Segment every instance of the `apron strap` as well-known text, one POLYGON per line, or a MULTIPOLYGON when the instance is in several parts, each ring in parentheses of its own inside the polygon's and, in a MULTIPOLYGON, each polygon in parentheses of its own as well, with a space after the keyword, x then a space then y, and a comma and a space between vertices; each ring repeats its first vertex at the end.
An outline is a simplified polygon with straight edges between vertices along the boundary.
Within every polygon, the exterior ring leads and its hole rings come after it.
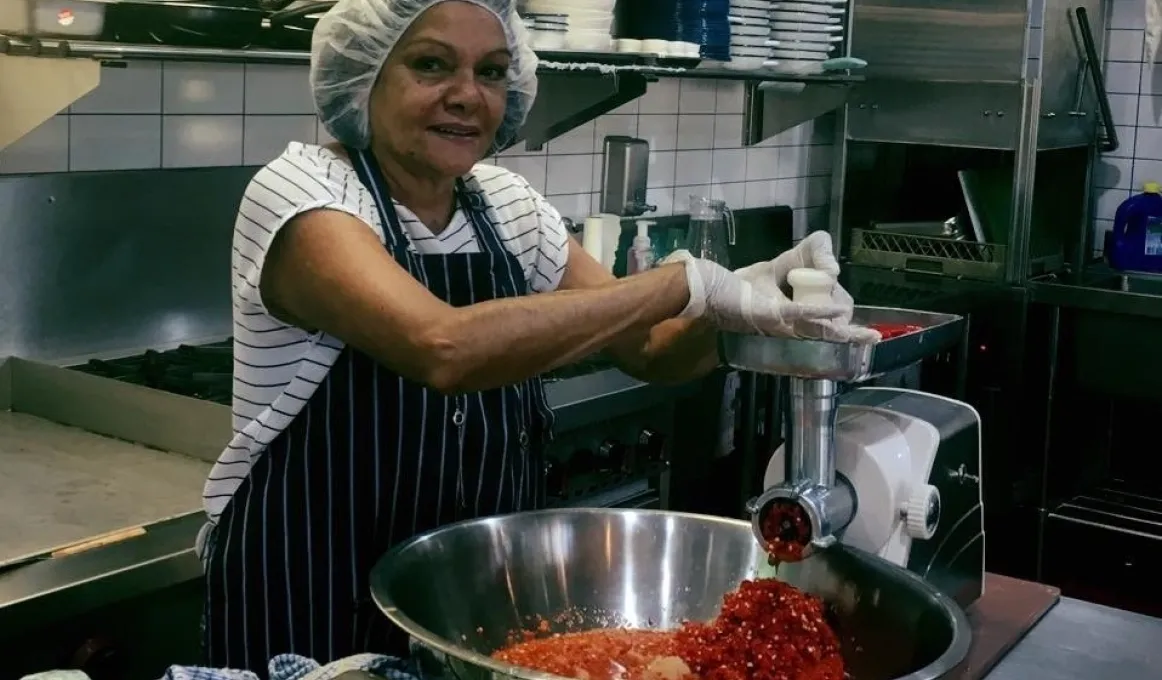
MULTIPOLYGON (((389 188, 373 152, 369 149, 360 150, 346 147, 347 153, 360 180, 372 193, 384 228, 388 247, 399 261, 404 262, 413 254, 408 248, 409 238, 403 229, 393 204, 389 188)), ((456 199, 474 229, 482 250, 500 259, 508 254, 495 230, 492 220, 488 218, 486 200, 478 193, 469 190, 462 178, 457 178, 455 188, 456 199)))
POLYGON ((372 194, 384 229, 387 247, 400 262, 406 266, 408 240, 402 229, 395 211, 387 184, 370 150, 361 150, 350 147, 345 148, 359 179, 372 194))

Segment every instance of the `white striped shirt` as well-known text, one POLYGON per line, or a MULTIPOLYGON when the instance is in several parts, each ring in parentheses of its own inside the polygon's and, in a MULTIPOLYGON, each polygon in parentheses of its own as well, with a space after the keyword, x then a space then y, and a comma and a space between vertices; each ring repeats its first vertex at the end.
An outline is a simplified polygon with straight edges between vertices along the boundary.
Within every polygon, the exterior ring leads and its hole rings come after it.
MULTIPOLYGON (((215 522, 261 452, 294 419, 322 381, 345 344, 337 338, 320 332, 311 333, 273 318, 264 305, 258 288, 265 256, 279 229, 296 215, 315 209, 339 210, 360 218, 384 243, 386 235, 372 194, 363 186, 349 162, 325 147, 292 142, 282 155, 258 171, 243 195, 234 231, 232 262, 232 283, 234 316, 233 437, 211 471, 203 492, 204 507, 211 521, 215 522)), ((558 287, 566 264, 568 236, 560 216, 523 178, 498 166, 479 164, 464 178, 470 191, 482 192, 500 240, 522 265, 531 292, 550 292, 558 287)), ((481 250, 469 217, 458 208, 445 230, 435 235, 407 208, 396 202, 394 207, 413 250, 422 254, 470 253, 481 250)))

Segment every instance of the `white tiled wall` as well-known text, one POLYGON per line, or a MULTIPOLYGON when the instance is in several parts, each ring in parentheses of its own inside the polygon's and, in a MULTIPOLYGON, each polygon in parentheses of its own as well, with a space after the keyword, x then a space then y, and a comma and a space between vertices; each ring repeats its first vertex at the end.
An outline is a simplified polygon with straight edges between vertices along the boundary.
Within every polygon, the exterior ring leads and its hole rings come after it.
POLYGON ((1111 12, 1108 28, 1105 74, 1112 112, 1120 143, 1118 151, 1102 156, 1095 170, 1095 246, 1101 250, 1105 231, 1111 229, 1114 213, 1119 204, 1133 193, 1138 192, 1145 181, 1162 181, 1162 65, 1157 64, 1155 58, 1147 57, 1144 40, 1144 0, 1110 0, 1111 12))
MULTIPOLYGON (((125 68, 104 68, 101 87, 0 154, 0 174, 219 166, 263 164, 279 153, 288 141, 329 140, 314 118, 305 67, 287 66, 132 62, 125 68)), ((829 118, 799 126, 751 148, 741 147, 743 88, 742 83, 668 79, 650 85, 647 95, 549 143, 544 151, 526 153, 522 144, 492 160, 521 174, 546 195, 563 214, 577 219, 597 210, 601 168, 601 147, 606 134, 629 135, 648 139, 652 149, 648 199, 662 215, 686 211, 686 195, 711 193, 737 208, 784 204, 796 207, 796 226, 800 234, 808 223, 824 225, 830 184, 832 126, 829 118)))

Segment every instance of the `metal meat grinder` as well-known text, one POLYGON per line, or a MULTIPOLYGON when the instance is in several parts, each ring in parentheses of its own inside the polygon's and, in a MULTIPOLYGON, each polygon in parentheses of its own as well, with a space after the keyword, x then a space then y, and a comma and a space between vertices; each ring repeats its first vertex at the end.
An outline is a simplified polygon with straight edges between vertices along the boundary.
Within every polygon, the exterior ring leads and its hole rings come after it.
POLYGON ((909 365, 955 344, 962 339, 963 319, 957 316, 891 308, 856 307, 853 323, 903 332, 872 345, 841 344, 814 340, 723 334, 721 352, 726 363, 737 369, 791 378, 786 443, 774 452, 764 479, 765 491, 748 503, 754 534, 779 561, 796 561, 839 541, 911 570, 966 607, 982 594, 984 570, 984 537, 981 474, 981 423, 976 409, 959 401, 910 390, 868 387, 845 390, 845 384, 855 384, 909 365))

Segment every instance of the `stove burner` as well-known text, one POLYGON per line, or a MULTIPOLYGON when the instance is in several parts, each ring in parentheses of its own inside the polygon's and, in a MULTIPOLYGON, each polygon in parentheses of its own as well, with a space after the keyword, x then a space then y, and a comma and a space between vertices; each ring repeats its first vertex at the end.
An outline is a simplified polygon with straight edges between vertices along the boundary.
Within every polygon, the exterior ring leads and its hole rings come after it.
POLYGON ((159 352, 151 349, 137 356, 108 360, 92 360, 73 369, 83 372, 182 395, 229 405, 232 398, 232 379, 233 357, 232 342, 228 340, 218 343, 196 346, 183 345, 173 350, 159 352))
MULTIPOLYGON (((166 351, 148 350, 141 355, 109 360, 95 360, 71 368, 87 373, 230 406, 232 398, 233 344, 229 339, 222 342, 196 346, 182 345, 175 349, 166 351)), ((599 353, 569 365, 561 367, 544 375, 547 383, 589 374, 614 367, 612 362, 599 353)))

